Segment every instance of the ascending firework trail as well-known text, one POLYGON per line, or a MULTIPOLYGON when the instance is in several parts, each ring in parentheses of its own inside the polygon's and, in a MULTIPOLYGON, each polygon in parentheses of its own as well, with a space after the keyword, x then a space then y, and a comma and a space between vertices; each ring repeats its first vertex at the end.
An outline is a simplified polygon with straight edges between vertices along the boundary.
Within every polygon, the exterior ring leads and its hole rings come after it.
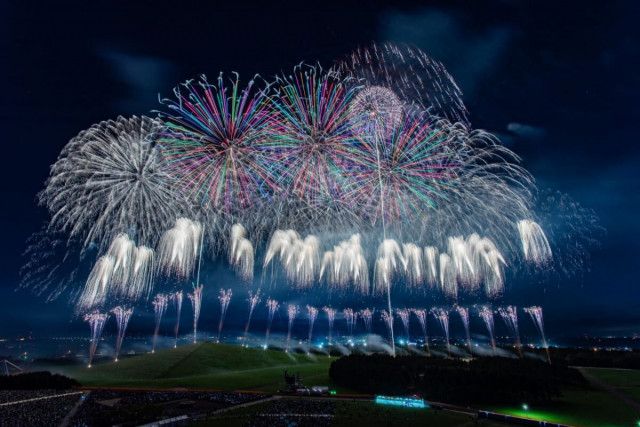
POLYGON ((219 299, 221 310, 218 328, 218 333, 216 342, 220 343, 221 332, 223 327, 224 321, 226 314, 232 295, 231 289, 226 289, 228 290, 221 289, 218 299, 219 299))

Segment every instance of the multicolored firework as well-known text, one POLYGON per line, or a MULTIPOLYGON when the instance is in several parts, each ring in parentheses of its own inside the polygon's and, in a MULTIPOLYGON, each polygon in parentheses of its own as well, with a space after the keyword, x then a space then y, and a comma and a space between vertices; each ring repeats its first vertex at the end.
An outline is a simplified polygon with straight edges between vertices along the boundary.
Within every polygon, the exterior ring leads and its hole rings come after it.
POLYGON ((226 314, 232 295, 232 290, 230 289, 225 290, 221 289, 219 293, 218 299, 220 304, 221 309, 219 322, 218 329, 217 342, 220 342, 220 338, 226 314))
POLYGON ((96 352, 100 338, 102 334, 103 329, 109 316, 109 313, 101 313, 97 311, 92 312, 84 315, 84 321, 88 323, 90 327, 91 331, 90 345, 88 365, 89 369, 92 365, 92 362, 96 352))

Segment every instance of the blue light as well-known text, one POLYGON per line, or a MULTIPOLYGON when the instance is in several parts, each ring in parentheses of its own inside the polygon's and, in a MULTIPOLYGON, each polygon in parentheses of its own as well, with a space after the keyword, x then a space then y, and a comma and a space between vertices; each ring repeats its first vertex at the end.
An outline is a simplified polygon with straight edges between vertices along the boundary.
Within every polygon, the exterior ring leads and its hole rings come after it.
POLYGON ((428 408, 428 406, 423 399, 412 398, 398 397, 394 397, 378 395, 375 399, 375 403, 384 405, 397 406, 411 408, 416 408, 423 409, 428 408))

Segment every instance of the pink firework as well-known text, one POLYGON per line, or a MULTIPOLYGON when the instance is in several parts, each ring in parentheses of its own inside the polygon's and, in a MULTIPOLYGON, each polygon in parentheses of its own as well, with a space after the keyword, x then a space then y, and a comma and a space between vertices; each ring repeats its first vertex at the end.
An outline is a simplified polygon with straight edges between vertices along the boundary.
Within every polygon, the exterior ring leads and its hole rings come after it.
POLYGON ((359 312, 360 316, 363 320, 367 333, 371 333, 372 321, 374 311, 368 308, 365 308, 359 312))
POLYGON ((403 325, 404 330, 405 332, 406 340, 409 341, 410 337, 409 332, 410 310, 406 309, 396 309, 396 313, 397 315, 400 319, 403 325))
POLYGON ((478 312, 479 316, 483 321, 486 327, 490 339, 490 343, 492 347, 494 354, 496 350, 496 344, 494 336, 494 312, 490 307, 486 306, 481 306, 478 312))
POLYGON ((349 308, 345 308, 343 311, 343 315, 345 319, 347 324, 347 328, 349 336, 352 337, 353 335, 353 330, 356 319, 357 313, 352 310, 354 309, 349 308))
POLYGON ((389 312, 385 310, 381 310, 381 317, 387 327, 389 334, 390 339, 394 339, 391 337, 393 337, 392 333, 394 324, 393 316, 389 314, 389 312))
POLYGON ((424 309, 412 309, 412 311, 418 320, 424 337, 424 341, 426 350, 429 356, 430 354, 429 341, 427 325, 427 311, 424 309))
POLYGON ((308 342, 311 347, 312 339, 313 327, 318 314, 318 309, 315 307, 308 305, 305 307, 307 308, 307 312, 309 323, 309 327, 308 342))
POLYGON ((194 286, 192 293, 187 294, 192 306, 193 312, 193 343, 197 343, 197 327, 201 309, 202 295, 203 285, 194 286))
POLYGON ((220 301, 221 310, 218 328, 217 342, 220 342, 220 338, 226 314, 232 295, 232 290, 230 289, 225 290, 221 289, 218 297, 219 303, 220 301))
POLYGON ((129 321, 131 316, 133 312, 133 308, 117 306, 110 311, 114 314, 117 325, 117 331, 114 361, 118 362, 118 358, 129 321))
POLYGON ((332 340, 332 335, 333 327, 335 319, 336 311, 335 309, 331 307, 326 306, 322 308, 327 317, 329 330, 329 332, 328 341, 331 346, 332 340))
POLYGON ((542 307, 538 306, 525 307, 524 310, 525 312, 530 315, 531 319, 532 320, 541 336, 543 347, 545 349, 548 363, 552 363, 551 362, 548 345, 545 334, 544 330, 543 313, 542 307))
POLYGON ((446 309, 440 308, 432 308, 431 312, 435 319, 438 320, 445 335, 446 342, 447 352, 450 356, 449 332, 449 313, 446 309))
POLYGON ((88 323, 91 330, 91 334, 88 367, 92 367, 92 362, 97 349, 98 343, 102 334, 103 329, 106 322, 109 316, 109 313, 101 313, 97 311, 92 311, 94 312, 89 313, 84 316, 84 321, 88 323))
POLYGON ((176 309, 176 321, 174 329, 174 334, 175 338, 174 343, 174 348, 178 347, 177 346, 177 342, 179 333, 181 314, 183 299, 183 291, 180 290, 170 295, 173 301, 176 309))
POLYGON ((267 347, 269 339, 272 322, 275 314, 279 307, 279 302, 276 300, 270 298, 266 301, 266 305, 268 309, 268 313, 267 326, 265 336, 265 347, 267 347))
POLYGON ((155 320, 155 325, 153 338, 152 345, 152 353, 156 352, 155 351, 160 326, 162 318, 167 308, 168 304, 169 296, 162 294, 157 294, 152 302, 154 310, 155 320))
POLYGON ((250 290, 248 294, 247 302, 249 306, 249 312, 247 322, 244 330, 243 341, 246 341, 246 337, 250 326, 250 324, 254 310, 257 304, 259 304, 261 300, 260 297, 260 289, 255 294, 250 290))
POLYGON ((290 342, 293 323, 299 312, 299 308, 297 305, 293 304, 289 304, 287 308, 288 320, 288 330, 286 344, 286 350, 288 353, 290 346, 290 342))
POLYGON ((471 354, 471 342, 470 333, 469 320, 470 322, 469 315, 469 309, 465 307, 460 306, 456 306, 455 308, 460 317, 463 324, 465 330, 468 349, 471 354))
POLYGON ((512 305, 504 307, 498 308, 498 312, 502 318, 507 327, 510 329, 514 339, 514 345, 520 356, 522 356, 522 348, 519 331, 518 320, 517 307, 512 305))

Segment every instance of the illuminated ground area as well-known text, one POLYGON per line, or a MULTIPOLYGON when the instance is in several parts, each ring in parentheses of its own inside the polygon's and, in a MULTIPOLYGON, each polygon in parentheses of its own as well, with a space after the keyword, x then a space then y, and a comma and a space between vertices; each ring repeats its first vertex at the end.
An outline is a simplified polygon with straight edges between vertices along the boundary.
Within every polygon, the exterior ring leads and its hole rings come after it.
MULTIPOLYGON (((299 373, 306 385, 332 385, 328 373, 332 358, 324 356, 309 356, 302 354, 288 354, 281 351, 244 348, 232 345, 204 343, 122 359, 118 363, 108 362, 99 363, 90 369, 83 367, 64 368, 64 373, 75 378, 86 386, 153 388, 206 388, 224 390, 252 390, 264 392, 275 392, 283 386, 283 369, 299 373)), ((542 406, 532 405, 526 411, 520 407, 502 407, 482 408, 535 419, 581 426, 633 426, 640 418, 640 413, 610 390, 592 388, 563 389, 563 396, 553 403, 542 406)), ((350 424, 354 413, 371 418, 371 425, 380 420, 378 412, 385 411, 385 417, 400 417, 398 421, 407 417, 426 423, 432 421, 431 425, 458 425, 469 420, 454 417, 449 421, 444 414, 439 414, 438 423, 428 418, 437 415, 430 411, 423 412, 400 409, 383 409, 366 402, 337 402, 332 420, 333 425, 350 424)), ((587 368, 586 372, 635 400, 640 402, 640 371, 632 370, 587 368)), ((226 420, 224 425, 231 422, 227 413, 222 419, 206 421, 212 423, 226 420)), ((338 396, 350 391, 338 388, 338 396)), ((242 409, 236 415, 250 410, 242 409)))

